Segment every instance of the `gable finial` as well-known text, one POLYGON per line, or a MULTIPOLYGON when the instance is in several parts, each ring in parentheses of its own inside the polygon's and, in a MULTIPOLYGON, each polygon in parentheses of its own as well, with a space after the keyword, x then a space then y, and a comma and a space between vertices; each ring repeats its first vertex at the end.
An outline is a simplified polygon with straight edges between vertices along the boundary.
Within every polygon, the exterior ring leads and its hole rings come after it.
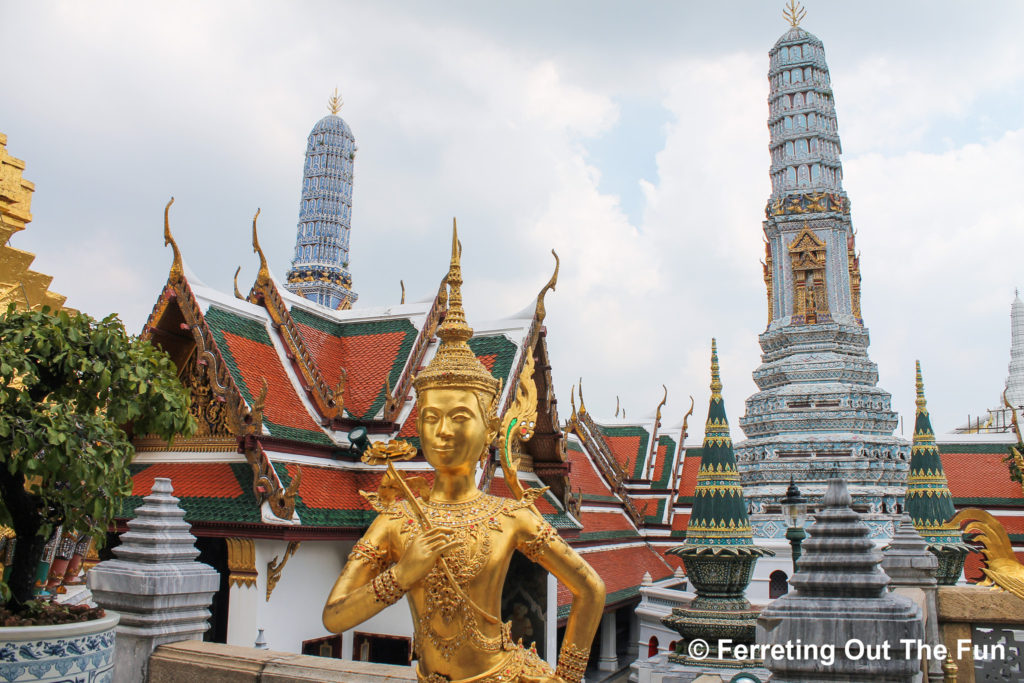
POLYGON ((794 28, 798 27, 800 23, 806 14, 806 10, 795 0, 790 0, 783 12, 783 16, 790 24, 794 28))
POLYGON ((336 116, 343 104, 343 101, 336 86, 333 94, 329 99, 328 107, 331 114, 336 116))
POLYGON ((170 280, 177 281, 184 277, 183 263, 180 251, 170 231, 169 224, 169 210, 174 201, 173 195, 165 207, 164 218, 164 234, 165 246, 169 245, 172 247, 173 255, 172 265, 170 271, 170 280))
POLYGON ((258 208, 253 218, 252 229, 252 244, 254 253, 258 254, 260 261, 260 267, 257 276, 257 283, 260 285, 264 284, 270 280, 270 275, 267 261, 258 241, 257 224, 257 220, 261 210, 258 208))

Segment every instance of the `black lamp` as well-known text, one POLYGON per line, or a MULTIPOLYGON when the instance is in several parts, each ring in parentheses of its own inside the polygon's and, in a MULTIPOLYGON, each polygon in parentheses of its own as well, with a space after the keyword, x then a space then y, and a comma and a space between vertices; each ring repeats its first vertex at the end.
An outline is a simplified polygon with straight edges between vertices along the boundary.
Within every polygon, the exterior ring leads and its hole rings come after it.
POLYGON ((801 544, 807 535, 804 526, 807 516, 807 500, 801 493, 792 478, 785 496, 780 501, 784 518, 787 524, 786 538, 792 546, 793 572, 797 572, 797 562, 801 554, 801 544))
POLYGON ((348 437, 352 449, 361 457, 370 444, 366 427, 362 426, 356 426, 349 432, 348 437))

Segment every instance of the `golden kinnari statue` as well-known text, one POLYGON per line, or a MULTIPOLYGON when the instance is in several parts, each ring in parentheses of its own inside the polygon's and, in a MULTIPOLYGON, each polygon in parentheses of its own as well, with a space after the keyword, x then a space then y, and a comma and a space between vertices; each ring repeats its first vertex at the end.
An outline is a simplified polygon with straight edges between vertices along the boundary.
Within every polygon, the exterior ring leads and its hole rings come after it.
MULTIPOLYGON (((519 500, 488 495, 477 489, 477 463, 485 457, 500 428, 496 412, 501 386, 477 359, 466 342, 473 336, 462 307, 460 256, 461 248, 453 228, 452 258, 448 277, 449 301, 447 316, 437 333, 442 343, 429 365, 414 379, 418 411, 417 425, 424 455, 436 473, 432 488, 421 478, 404 481, 391 462, 415 456, 416 449, 403 441, 374 445, 362 458, 372 464, 388 464, 378 493, 365 495, 380 514, 356 544, 323 609, 325 628, 336 634, 354 627, 407 595, 415 630, 414 651, 418 661, 417 675, 420 683, 577 683, 582 678, 605 603, 605 587, 599 576, 538 513, 532 502, 546 489, 522 489, 509 481, 519 500), (501 593, 510 561, 515 549, 556 576, 575 596, 555 672, 531 649, 512 641, 509 624, 500 622, 501 593)), ((530 422, 511 423, 525 431, 530 422)))

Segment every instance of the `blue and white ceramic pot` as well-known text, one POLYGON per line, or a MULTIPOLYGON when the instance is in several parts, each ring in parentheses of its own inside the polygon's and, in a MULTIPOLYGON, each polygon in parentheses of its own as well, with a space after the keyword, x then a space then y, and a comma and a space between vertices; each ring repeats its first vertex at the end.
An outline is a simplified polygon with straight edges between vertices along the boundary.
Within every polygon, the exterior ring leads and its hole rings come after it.
POLYGON ((15 627, 0 627, 0 683, 109 683, 113 677, 115 631, 120 615, 108 610, 106 617, 92 621, 58 625, 15 627))

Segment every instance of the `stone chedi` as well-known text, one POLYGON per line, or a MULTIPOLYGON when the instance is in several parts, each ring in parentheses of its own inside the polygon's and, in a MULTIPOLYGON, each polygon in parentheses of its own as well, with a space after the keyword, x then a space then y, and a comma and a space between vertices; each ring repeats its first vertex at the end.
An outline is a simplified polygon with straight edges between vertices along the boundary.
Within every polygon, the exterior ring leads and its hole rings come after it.
POLYGON ((101 562, 88 573, 87 582, 99 606, 119 612, 121 617, 116 633, 114 683, 132 683, 146 679, 146 667, 151 652, 161 644, 201 638, 208 628, 210 602, 220 583, 220 576, 214 568, 196 561, 199 554, 188 523, 173 491, 170 478, 155 478, 151 493, 135 511, 136 517, 128 522, 128 531, 120 535, 121 544, 112 550, 117 559, 101 562))
MULTIPOLYGON (((736 643, 752 643, 755 635, 757 610, 752 608, 744 594, 758 558, 774 552, 754 546, 743 493, 733 452, 720 381, 716 342, 712 339, 711 396, 693 505, 683 545, 666 551, 681 558, 696 595, 689 607, 675 609, 662 622, 683 636, 678 654, 670 654, 670 660, 687 664, 699 664, 702 660, 691 660, 686 654, 689 641, 700 638, 712 643, 711 660, 718 659, 717 640, 725 637, 736 643)), ((731 659, 723 663, 736 666, 736 660, 731 659)))
POLYGON ((962 534, 958 526, 950 522, 956 513, 931 424, 925 397, 920 362, 916 361, 916 413, 911 460, 906 493, 906 511, 912 519, 915 526, 939 561, 937 576, 938 583, 942 585, 953 585, 958 581, 963 569, 966 555, 971 547, 963 542, 962 534))
POLYGON ((1019 295, 1019 291, 1015 291, 1015 297, 1011 307, 1011 355, 1005 389, 1005 400, 1012 406, 1016 408, 1024 407, 1024 304, 1019 295))
POLYGON ((768 327, 759 337, 763 363, 752 375, 759 391, 748 399, 740 424, 747 438, 736 449, 743 486, 751 507, 754 537, 782 537, 786 527, 775 507, 791 478, 812 501, 820 497, 830 476, 846 478, 855 503, 870 512, 866 519, 875 536, 892 535, 895 507, 901 503, 907 472, 908 444, 892 434, 899 421, 890 404, 890 394, 877 386, 878 369, 868 356, 869 335, 861 316, 859 257, 856 252, 849 200, 842 186, 841 148, 832 90, 822 41, 798 26, 803 11, 793 6, 788 14, 792 25, 769 52, 769 117, 772 193, 766 206, 764 280, 767 288, 768 327))
POLYGON ((911 682, 921 670, 917 657, 906 658, 900 640, 921 641, 924 635, 921 609, 907 598, 888 592, 890 579, 879 565, 882 557, 869 537, 870 529, 851 507, 852 500, 845 481, 831 480, 823 500, 824 510, 817 514, 796 573, 789 582, 796 589, 764 608, 758 621, 758 643, 769 647, 763 664, 772 671, 772 682, 779 683, 838 681, 862 681, 911 682), (788 646, 789 651, 781 657, 774 656, 771 645, 788 646))
POLYGON ((354 158, 357 148, 350 128, 338 114, 342 101, 336 91, 329 104, 330 114, 316 123, 309 135, 306 153, 295 252, 285 287, 290 291, 332 309, 347 309, 356 301, 358 295, 351 290, 352 280, 349 268, 349 246, 351 223, 354 158))
MULTIPOLYGON (((937 557, 929 549, 928 543, 923 539, 915 527, 911 516, 905 512, 889 546, 883 552, 882 568, 890 578, 890 590, 909 598, 921 607, 924 618, 924 631, 927 644, 934 647, 942 643, 939 636, 936 570, 939 564, 937 557)), ((928 680, 943 681, 942 662, 934 658, 927 660, 928 680)))

